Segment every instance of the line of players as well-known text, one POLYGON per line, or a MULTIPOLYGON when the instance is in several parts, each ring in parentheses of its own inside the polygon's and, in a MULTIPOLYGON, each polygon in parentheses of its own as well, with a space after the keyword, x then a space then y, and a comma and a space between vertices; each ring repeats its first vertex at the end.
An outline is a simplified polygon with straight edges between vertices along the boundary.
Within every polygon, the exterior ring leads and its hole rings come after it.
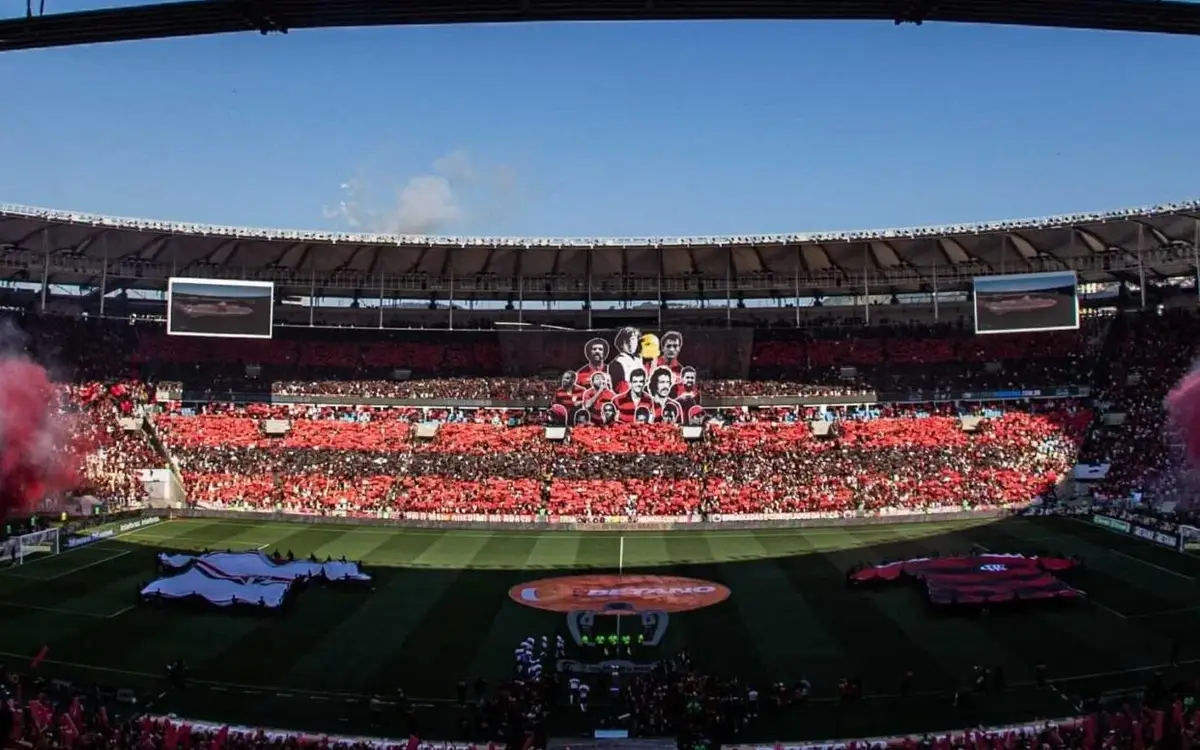
MULTIPOLYGON (((516 670, 519 679, 537 680, 541 677, 544 664, 551 656, 549 636, 542 635, 539 649, 537 639, 531 636, 524 639, 515 650, 516 670)), ((566 652, 565 639, 560 635, 556 635, 553 656, 556 659, 564 658, 566 652)))
MULTIPOLYGON (((535 682, 541 680, 545 664, 551 661, 550 641, 548 636, 542 635, 539 641, 531 636, 524 639, 515 650, 517 680, 535 682)), ((568 683, 570 705, 578 705, 581 712, 587 713, 590 686, 573 676, 568 683)), ((556 635, 553 654, 554 661, 566 657, 566 644, 562 635, 556 635)))
POLYGON ((642 334, 637 328, 626 327, 619 330, 613 341, 618 354, 608 362, 609 346, 606 340, 598 338, 589 339, 584 348, 587 363, 577 371, 563 371, 551 410, 559 422, 566 425, 607 425, 615 423, 700 423, 703 418, 703 409, 699 405, 696 369, 678 361, 683 345, 682 333, 670 331, 661 340, 653 333, 642 334))

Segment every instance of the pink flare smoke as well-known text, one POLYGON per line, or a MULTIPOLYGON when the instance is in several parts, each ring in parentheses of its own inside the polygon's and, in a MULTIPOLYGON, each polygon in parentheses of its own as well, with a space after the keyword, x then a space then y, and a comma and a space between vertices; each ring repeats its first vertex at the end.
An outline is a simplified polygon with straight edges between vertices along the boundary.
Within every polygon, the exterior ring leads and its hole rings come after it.
POLYGON ((1166 398, 1165 405, 1172 425, 1179 433, 1183 441, 1188 462, 1195 467, 1200 467, 1200 372, 1193 372, 1182 379, 1171 391, 1166 398))
POLYGON ((68 490, 76 486, 78 479, 76 460, 66 441, 56 409, 55 390, 43 368, 29 361, 21 359, 0 359, 0 522, 13 515, 31 510, 48 495, 68 490))

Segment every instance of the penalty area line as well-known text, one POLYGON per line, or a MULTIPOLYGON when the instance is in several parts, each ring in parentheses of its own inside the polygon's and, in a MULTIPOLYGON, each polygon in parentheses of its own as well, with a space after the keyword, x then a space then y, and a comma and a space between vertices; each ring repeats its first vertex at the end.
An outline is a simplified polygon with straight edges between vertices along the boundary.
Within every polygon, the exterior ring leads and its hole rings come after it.
POLYGON ((1128 620, 1130 617, 1098 601, 1091 599, 1087 600, 1095 606, 1104 611, 1122 620, 1128 620))
POLYGON ((60 608, 26 604, 12 601, 0 601, 0 607, 4 607, 72 616, 85 617, 95 619, 103 619, 109 616, 76 610, 69 610, 60 608))
POLYGON ((1145 619, 1171 615, 1175 615, 1193 612, 1200 610, 1200 605, 1193 605, 1193 606, 1162 610, 1141 614, 1133 615, 1129 619, 1145 619))
POLYGON ((1110 549, 1109 553, 1141 564, 1148 567, 1155 569, 1163 573, 1185 580, 1194 580, 1191 576, 1179 572, 1156 564, 1140 558, 1118 550, 1110 549))
POLYGON ((77 573, 84 570, 104 564, 108 563, 126 556, 132 554, 132 550, 123 550, 102 559, 78 566, 49 577, 39 579, 46 582, 54 581, 77 573))

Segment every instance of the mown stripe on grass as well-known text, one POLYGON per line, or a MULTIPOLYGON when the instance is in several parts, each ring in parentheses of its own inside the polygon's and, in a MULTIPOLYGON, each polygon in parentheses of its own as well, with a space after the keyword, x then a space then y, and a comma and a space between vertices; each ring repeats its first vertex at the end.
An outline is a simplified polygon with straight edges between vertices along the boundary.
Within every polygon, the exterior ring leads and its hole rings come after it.
POLYGON ((738 540, 726 538, 721 533, 710 533, 706 538, 715 559, 730 560, 719 567, 722 582, 732 590, 732 599, 749 634, 749 639, 772 678, 790 683, 799 676, 810 674, 814 663, 838 651, 839 647, 830 637, 803 597, 793 595, 789 581, 779 567, 761 559, 771 554, 759 540, 738 540), (738 555, 757 558, 741 562, 734 561, 738 555))
POLYGON ((452 695, 455 683, 468 675, 481 639, 505 600, 508 588, 525 574, 511 570, 473 570, 476 559, 490 566, 505 560, 509 566, 528 557, 534 540, 510 538, 503 534, 485 538, 453 536, 440 538, 417 562, 437 568, 454 570, 440 589, 438 598, 409 630, 406 636, 377 658, 367 683, 374 690, 388 690, 399 684, 412 696, 445 697, 452 695))
MULTIPOLYGON (((6 650, 34 652, 43 645, 49 645, 55 654, 68 661, 90 661, 97 654, 95 634, 108 633, 116 621, 103 618, 135 603, 138 584, 143 580, 145 566, 151 562, 144 558, 139 561, 136 555, 127 555, 99 565, 92 565, 75 573, 4 596, 5 603, 47 607, 62 611, 42 611, 14 606, 0 606, 6 650), (69 615, 63 612, 77 612, 81 614, 69 615)), ((114 636, 118 640, 113 644, 114 652, 127 646, 123 636, 114 636)), ((134 632, 150 632, 135 627, 134 632)))
MULTIPOLYGON (((1122 611, 1107 603, 1119 604, 1123 596, 1129 605, 1156 607, 1159 597, 1131 590, 1125 578, 1112 567, 1116 558, 1083 540, 1065 536, 1046 539, 1049 550, 1067 554, 1082 554, 1089 568, 1082 575, 1063 576, 1111 608, 1108 612, 1088 603, 1065 608, 1053 607, 1034 609, 1028 616, 1037 626, 1015 634, 1011 629, 1001 631, 989 622, 989 630, 998 631, 996 636, 1021 641, 1027 651, 1060 675, 1093 673, 1101 670, 1095 666, 1102 663, 1109 669, 1127 669, 1165 661, 1169 653, 1169 641, 1132 619, 1122 619, 1122 611), (1038 638, 1034 633, 1043 629, 1054 638, 1038 638), (1119 649, 1112 648, 1115 641, 1125 644, 1119 649)), ((1028 526, 1002 524, 993 527, 993 531, 1011 536, 1013 546, 1020 545, 1028 532, 1028 526)))
MULTIPOLYGON (((339 589, 315 584, 296 595, 286 613, 262 613, 244 615, 257 619, 256 627, 229 645, 196 670, 197 676, 253 684, 278 685, 290 670, 292 665, 301 655, 318 648, 320 643, 348 617, 370 600, 369 592, 339 589)), ((279 541, 281 551, 292 551, 297 559, 303 559, 313 550, 336 541, 344 531, 305 527, 279 541)))
POLYGON ((1035 521, 1037 525, 1042 528, 1087 541, 1098 547, 1123 553, 1185 576, 1200 580, 1200 556, 1180 553, 1173 548, 1146 541, 1098 527, 1083 519, 1046 517, 1035 521))
MULTIPOLYGON (((1006 670, 1009 681, 1033 680, 1035 665, 1042 663, 1059 675, 1092 673, 1100 663, 1122 668, 1146 663, 1130 649, 1113 649, 1100 634, 1121 627, 1120 621, 1081 602, 1071 603, 1033 602, 1021 611, 999 611, 975 618, 978 627, 990 639, 1023 659, 1027 667, 1006 670)), ((988 526, 985 534, 952 536, 954 552, 969 551, 972 544, 982 544, 992 553, 1034 552, 1026 540, 1033 534, 1024 520, 1011 519, 988 526)), ((1042 534, 1037 544, 1058 545, 1059 539, 1044 539, 1042 534)), ((992 661, 982 666, 995 666, 992 661)))
POLYGON ((801 596, 806 600, 816 619, 831 640, 838 645, 837 652, 821 663, 820 679, 827 685, 842 677, 861 677, 867 692, 891 691, 897 685, 903 670, 911 669, 925 676, 926 684, 933 686, 950 684, 953 677, 880 608, 887 602, 878 601, 872 593, 849 589, 845 574, 856 561, 875 555, 875 549, 858 547, 853 538, 846 538, 840 546, 847 551, 818 552, 774 561, 791 585, 792 595, 801 596))
MULTIPOLYGON (((501 597, 497 611, 488 628, 479 636, 479 647, 464 679, 482 676, 491 681, 508 677, 514 673, 514 650, 523 638, 547 636, 552 649, 555 635, 566 632, 564 615, 533 609, 512 601, 507 590, 500 592, 493 589, 488 594, 501 597)), ((580 548, 584 542, 579 537, 559 539, 547 534, 528 547, 525 559, 519 563, 511 559, 517 569, 512 572, 510 587, 547 575, 553 576, 554 569, 567 574, 579 573, 570 569, 576 567, 580 548)))
MULTIPOLYGON (((368 599, 324 638, 317 648, 298 656, 286 679, 286 683, 311 688, 356 692, 365 690, 370 676, 371 667, 398 647, 458 574, 453 571, 404 569, 369 565, 365 570, 374 577, 371 589, 352 592, 368 599)), ((376 546, 364 554, 364 558, 412 561, 421 557, 435 542, 435 538, 397 535, 389 538, 355 536, 353 543, 360 550, 363 544, 375 542, 376 546)))
MULTIPOLYGON (((889 614, 911 634, 922 642, 923 647, 954 677, 956 687, 969 687, 974 679, 973 667, 977 665, 991 669, 1002 666, 1010 681, 1029 674, 1032 666, 1023 652, 1011 650, 1010 645, 990 637, 984 629, 977 626, 975 615, 967 612, 950 613, 936 611, 929 606, 927 592, 921 584, 911 581, 897 581, 885 595, 896 600, 897 606, 887 607, 889 614)), ((979 544, 979 529, 949 531, 935 537, 905 538, 902 529, 895 529, 893 540, 886 545, 889 558, 899 559, 970 554, 973 547, 979 544)))
POLYGON ((1063 576, 1089 593, 1093 599, 1127 615, 1158 611, 1197 602, 1195 587, 1171 575, 1138 564, 1122 554, 1097 543, 1103 540, 1091 540, 1064 532, 1047 535, 1045 529, 1030 525, 1023 526, 1003 524, 995 526, 995 533, 1008 536, 1007 546, 1025 554, 1078 555, 1085 561, 1084 569, 1063 576), (1038 534, 1036 546, 1024 542, 1028 534, 1038 534))
POLYGON ((261 552, 270 556, 278 555, 286 559, 289 552, 298 560, 308 559, 320 550, 326 550, 317 558, 322 563, 328 558, 337 558, 343 556, 342 545, 347 532, 341 529, 332 529, 319 526, 303 526, 293 529, 292 533, 276 540, 261 552))
MULTIPOLYGON (((771 674, 737 605, 732 600, 728 600, 702 609, 670 615, 670 630, 682 637, 672 638, 674 644, 686 644, 696 663, 703 671, 728 677, 740 676, 761 684, 771 674)), ((669 535, 664 539, 669 558, 680 563, 670 569, 671 574, 685 576, 718 583, 724 582, 723 566, 712 563, 712 549, 706 536, 684 538, 669 535)))

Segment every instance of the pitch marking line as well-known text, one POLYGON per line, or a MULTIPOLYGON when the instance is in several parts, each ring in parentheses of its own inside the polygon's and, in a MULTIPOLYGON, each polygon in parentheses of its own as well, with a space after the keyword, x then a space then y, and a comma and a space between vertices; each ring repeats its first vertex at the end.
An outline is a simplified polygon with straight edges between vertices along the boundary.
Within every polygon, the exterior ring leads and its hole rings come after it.
POLYGON ((103 619, 110 616, 75 610, 70 610, 59 608, 26 604, 10 601, 0 601, 0 607, 4 607, 51 613, 65 615, 85 617, 96 619, 103 619))
POLYGON ((132 550, 123 550, 102 559, 91 562, 71 569, 47 578, 41 579, 45 581, 53 581, 79 572, 94 567, 111 562, 126 556, 132 554, 132 550))
POLYGON ((1192 606, 1158 611, 1130 616, 1130 619, 1144 619, 1170 615, 1183 614, 1200 610, 1200 604, 1192 606))
POLYGON ((0 571, 0 576, 25 580, 36 581, 43 581, 47 579, 34 575, 30 575, 19 572, 15 569, 4 569, 0 571))
POLYGON ((122 550, 101 559, 63 571, 50 576, 43 576, 31 575, 16 571, 5 570, 0 572, 0 576, 40 582, 51 582, 65 577, 86 569, 110 562, 133 553, 132 550, 122 550))
MULTIPOLYGON (((117 533, 112 536, 99 540, 94 543, 60 549, 59 554, 36 558, 28 562, 24 562, 20 567, 27 567, 46 560, 55 559, 68 553, 83 549, 95 548, 119 538, 135 535, 142 531, 167 525, 174 519, 167 518, 162 520, 158 523, 117 533)), ((0 575, 8 574, 6 570, 0 570, 0 575)), ((53 580, 51 579, 37 579, 41 580, 53 580)), ((19 577, 30 577, 28 576, 15 576, 19 577)))
POLYGON ((1062 691, 1055 685, 1051 683, 1049 686, 1050 690, 1062 700, 1073 708, 1077 712, 1082 713, 1082 705, 1077 704, 1073 701, 1062 691))
POLYGON ((1128 620, 1130 617, 1102 603, 1095 600, 1088 600, 1094 605, 1100 609, 1122 620, 1128 620))
POLYGON ((1114 555, 1119 556, 1157 570, 1163 573, 1185 580, 1193 580, 1192 577, 1134 556, 1117 550, 1110 549, 1107 551, 1114 555))
MULTIPOLYGON (((185 546, 171 543, 177 541, 179 537, 172 535, 167 536, 147 534, 143 534, 130 539, 135 543, 148 548, 189 549, 185 546)), ((251 548, 255 551, 264 550, 276 544, 275 542, 260 543, 256 541, 245 541, 231 540, 219 542, 220 545, 231 550, 237 550, 241 548, 251 548)), ((199 547, 191 549, 199 552, 199 547)))

